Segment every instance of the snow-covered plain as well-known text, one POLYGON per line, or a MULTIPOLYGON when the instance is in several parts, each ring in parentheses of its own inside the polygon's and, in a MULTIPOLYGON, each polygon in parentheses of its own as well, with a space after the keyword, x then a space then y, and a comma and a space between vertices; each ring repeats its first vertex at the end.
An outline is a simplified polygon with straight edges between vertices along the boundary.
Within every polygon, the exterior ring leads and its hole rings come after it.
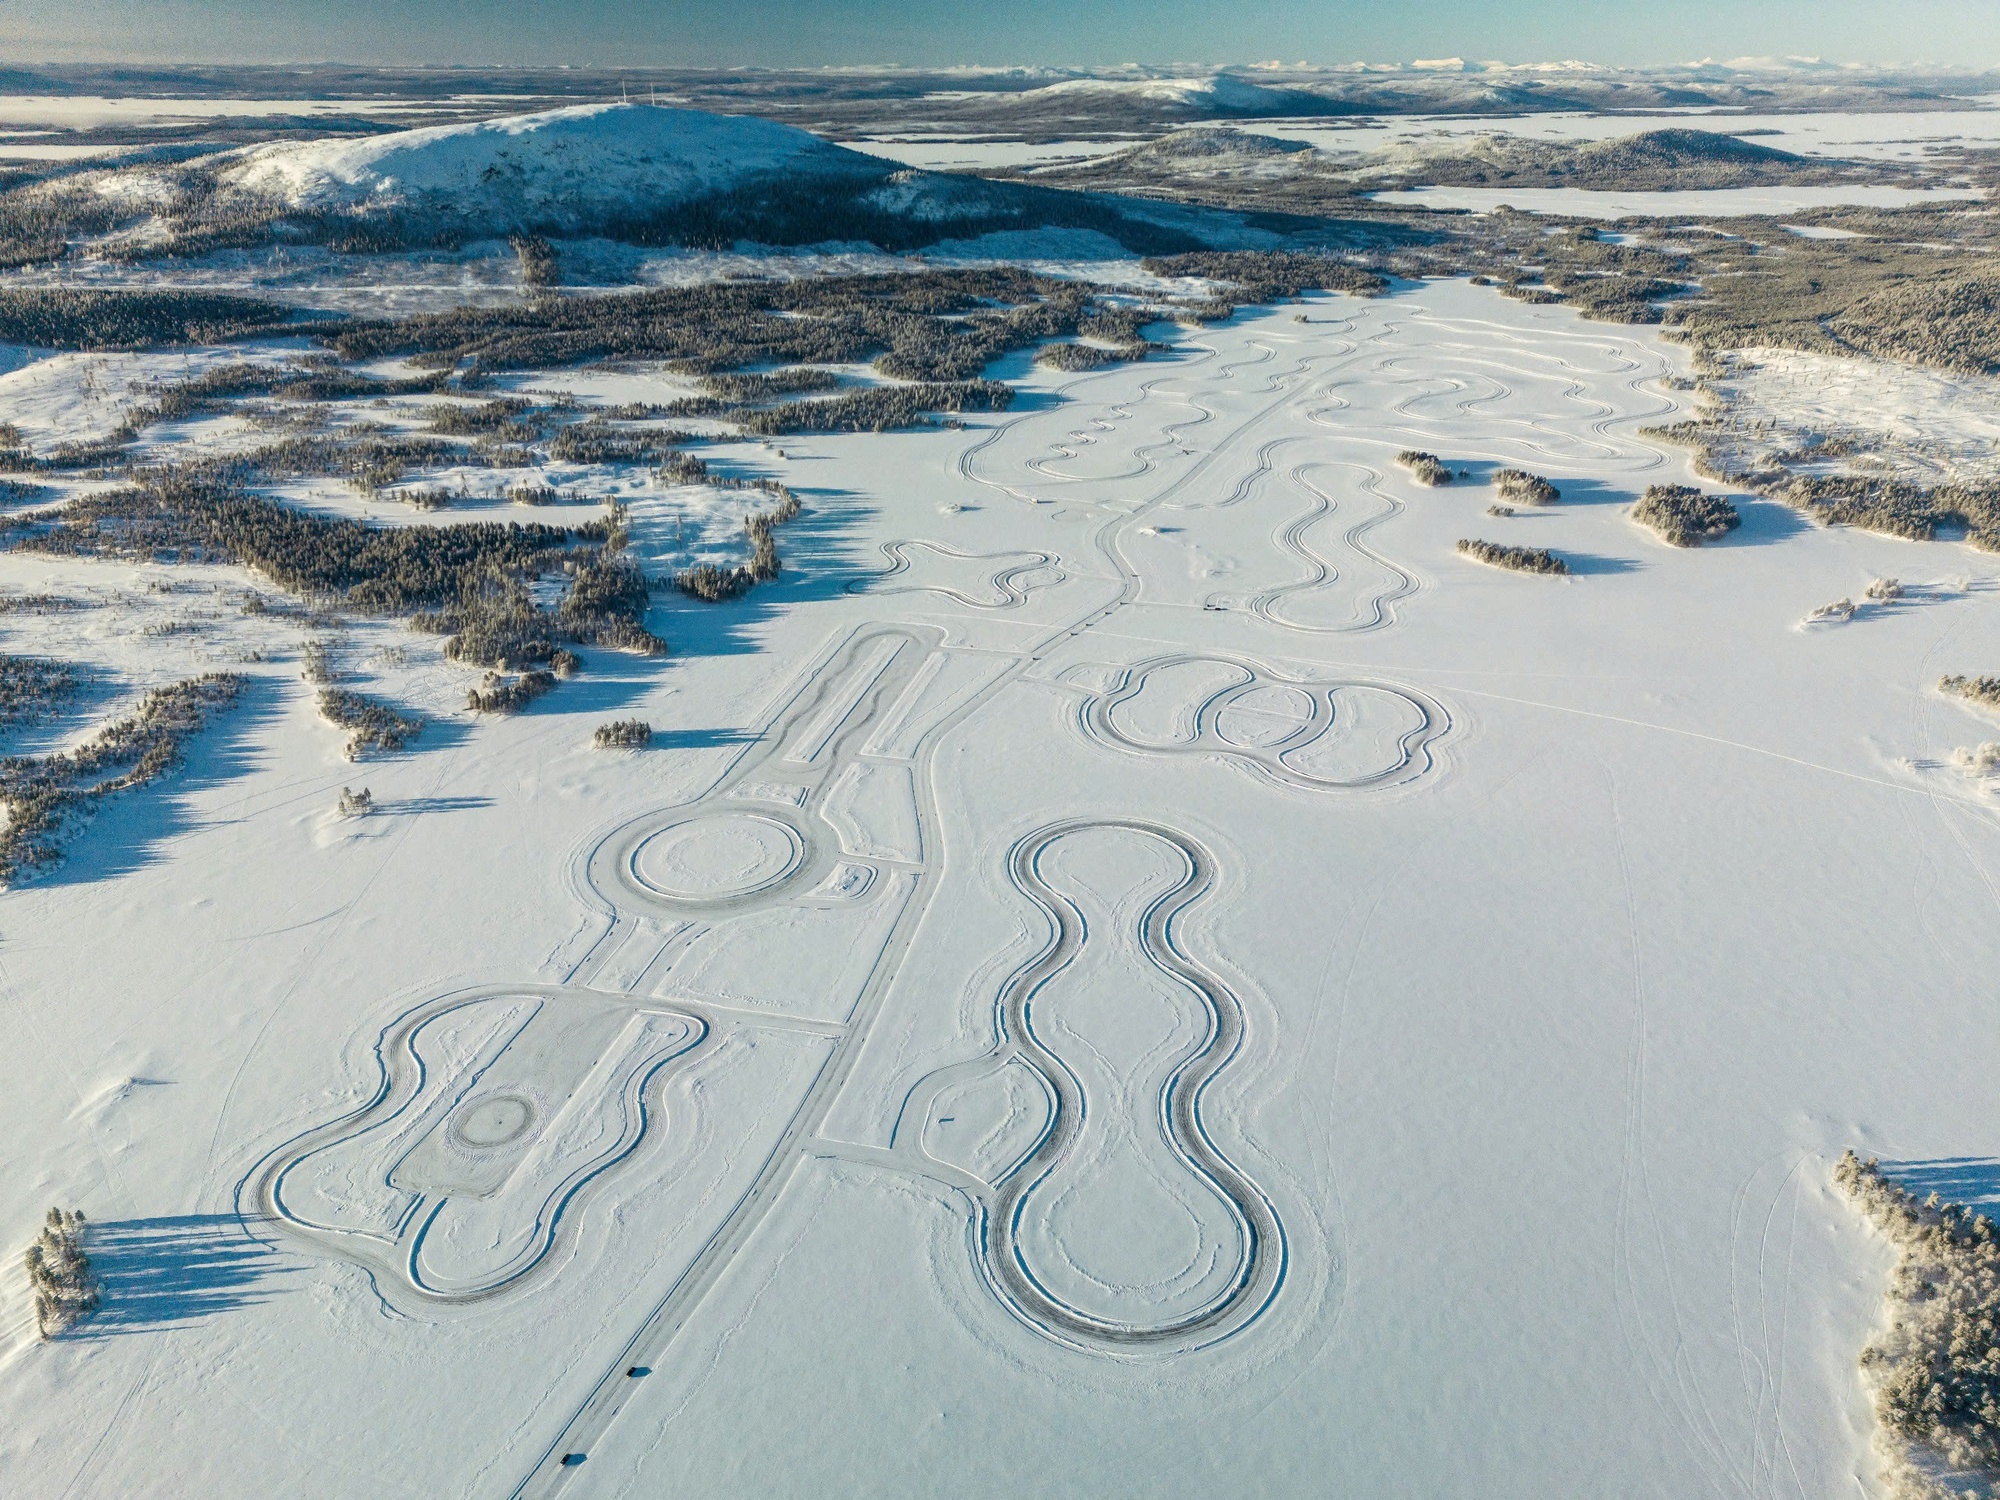
POLYGON ((1758 187, 1664 191, 1624 191, 1569 188, 1487 188, 1434 185, 1369 194, 1380 202, 1487 213, 1505 205, 1524 212, 1613 220, 1630 216, 1659 217, 1773 215, 1848 205, 1889 209, 1963 202, 1985 196, 1977 189, 1914 189, 1857 183, 1828 186, 1758 187))
POLYGON ((1657 130, 1695 128, 1753 138, 1765 145, 1801 154, 1865 160, 1919 160, 1935 151, 1985 147, 2000 143, 2000 109, 1982 108, 1881 112, 1851 111, 1760 114, 1694 109, 1647 114, 1531 114, 1501 119, 1459 116, 1386 116, 1363 119, 1350 124, 1311 119, 1254 122, 1244 128, 1279 138, 1305 141, 1333 152, 1367 152, 1410 141, 1435 142, 1500 132, 1533 140, 1604 140, 1657 130))
MULTIPOLYGON (((321 115, 387 117, 414 112, 434 112, 437 106, 431 102, 374 98, 354 99, 258 99, 160 96, 110 97, 86 95, 0 94, 0 125, 15 127, 42 125, 80 130, 113 125, 155 125, 171 122, 279 115, 312 117, 321 115)), ((464 96, 456 96, 447 103, 457 105, 464 96)))
MULTIPOLYGON (((370 1496, 1414 1494, 1816 1497, 1870 1492, 1869 1413, 1855 1373, 1889 1256, 1828 1192, 1825 1167, 1847 1145, 1902 1161, 1992 1157, 1990 978, 2000 957, 2000 802, 1946 757, 1993 726, 1929 685, 2000 664, 1999 567, 1979 553, 1823 530, 1755 499, 1726 543, 1676 552, 1625 517, 1640 487, 1691 476, 1637 429, 1685 414, 1661 381, 1685 360, 1651 335, 1436 282, 1369 302, 1322 296, 1181 336, 1174 356, 1079 377, 1005 364, 1023 399, 958 431, 785 440, 806 513, 781 533, 786 575, 732 606, 660 605, 667 663, 590 652, 587 673, 515 719, 475 723, 445 711, 381 626, 349 647, 437 717, 414 754, 353 768, 259 618, 215 608, 199 624, 257 682, 175 791, 110 807, 56 876, 6 897, 0 987, 12 1039, 0 1227, 18 1243, 51 1200, 93 1216, 109 1301, 75 1338, 36 1344, 17 1283, 6 1282, 0 1469, 22 1493, 370 1496), (1454 555, 1466 535, 1559 550, 1569 579, 1503 574, 1454 555), (1890 573, 1909 588, 1836 629, 1800 630, 1806 611, 1890 573), (1488 517, 1497 465, 1550 476, 1561 504, 1488 517), (642 755, 590 750, 593 725, 636 714, 660 732, 642 755), (1393 461, 1428 448, 1470 477, 1422 490, 1393 461), (381 811, 334 820, 338 787, 366 778, 381 811)), ((128 568, 0 556, 0 586, 47 593, 134 582, 128 568)), ((126 628, 91 635, 103 671, 137 676, 161 638, 126 628)), ((6 649, 32 650, 34 619, 11 616, 6 649)))
POLYGON ((907 166, 935 170, 1012 168, 1074 163, 1116 152, 1140 143, 1144 138, 1080 141, 1017 141, 999 137, 916 135, 882 135, 863 138, 849 143, 855 149, 894 160, 907 166))

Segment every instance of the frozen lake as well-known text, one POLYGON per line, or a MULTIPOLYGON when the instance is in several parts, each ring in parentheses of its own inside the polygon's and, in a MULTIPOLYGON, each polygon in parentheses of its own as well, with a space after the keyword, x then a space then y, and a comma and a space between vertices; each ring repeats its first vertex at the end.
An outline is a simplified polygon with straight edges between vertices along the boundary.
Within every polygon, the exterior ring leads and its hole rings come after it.
MULTIPOLYGON (((1930 684, 2000 662, 1992 557, 1829 529, 1757 500, 1725 543, 1673 550, 1626 515, 1645 485, 1692 480, 1685 454, 1640 434, 1684 415, 1686 351, 1637 330, 1439 280, 1370 301, 1322 295, 1176 335, 1174 355, 1079 377, 1004 363, 1022 399, 957 429, 720 445, 725 472, 781 474, 804 498, 778 581, 724 607, 658 595, 665 662, 590 650, 586 674, 517 717, 471 723, 437 637, 358 620, 341 649, 435 719, 436 746, 366 767, 378 813, 341 823, 330 805, 359 776, 313 713, 277 614, 240 611, 241 572, 0 554, 4 587, 102 600, 7 636, 132 677, 234 661, 258 697, 162 813, 121 804, 79 843, 66 877, 15 892, 5 985, 22 1020, 0 1161, 18 1199, 87 1199, 117 1276, 103 1321, 39 1347, 9 1289, 0 1461, 25 1493, 141 1494, 162 1471, 200 1495, 655 1495, 1314 1493, 1332 1473, 1357 1494, 1812 1497, 1857 1493, 1873 1470, 1855 1355, 1875 1325, 1887 1256, 1825 1182, 1845 1146, 1911 1162, 1991 1154, 1991 976, 2000 966, 1997 799, 1948 756, 1993 726, 1930 684), (1460 537, 1555 549, 1569 578, 1506 574, 1458 555, 1460 537), (1562 501, 1491 515, 1497 466, 1547 475, 1562 501), (1801 617, 1885 574, 1906 591, 1827 631, 1801 617), (591 727, 616 713, 660 727, 643 755, 591 750, 591 727), (1395 455, 1431 450, 1465 478, 1420 488, 1395 455), (144 853, 105 871, 121 831, 144 853)), ((63 403, 97 421, 141 369, 69 356, 0 390, 39 432, 63 403)), ((671 378, 638 368, 573 376, 582 399, 665 400, 671 378)), ((682 499, 642 485, 630 496, 636 538, 679 537, 682 499)))
POLYGON ((1801 154, 1880 160, 1921 159, 1931 148, 2000 144, 2000 108, 1973 107, 1932 111, 1858 112, 1813 112, 1762 115, 1695 110, 1642 114, 1553 113, 1471 118, 1429 116, 1375 117, 1348 125, 1316 120, 1257 121, 1242 127, 1277 138, 1299 140, 1336 152, 1368 152, 1406 141, 1437 143, 1457 138, 1501 134, 1546 141, 1611 139, 1662 129, 1696 129, 1751 138, 1764 145, 1801 154))

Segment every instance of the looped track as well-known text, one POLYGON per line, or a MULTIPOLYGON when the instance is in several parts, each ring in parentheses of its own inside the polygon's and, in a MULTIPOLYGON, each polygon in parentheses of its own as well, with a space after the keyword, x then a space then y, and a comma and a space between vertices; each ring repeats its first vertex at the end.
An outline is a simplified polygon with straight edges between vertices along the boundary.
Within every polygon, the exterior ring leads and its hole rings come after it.
POLYGON ((1217 1342, 1249 1325, 1269 1304, 1284 1277, 1285 1241, 1279 1218, 1262 1191, 1209 1138, 1200 1115, 1203 1091, 1236 1052, 1244 1035, 1241 1001, 1218 976, 1186 954, 1177 943, 1176 918, 1207 895, 1215 879, 1213 857, 1195 840, 1166 826, 1142 821, 1080 819, 1053 824, 1018 842, 1009 859, 1011 879, 1049 918, 1048 944, 1004 983, 997 1003, 1004 1042, 1046 1079, 1054 1104, 1042 1139, 998 1185, 984 1211, 980 1236, 981 1269, 996 1293, 1023 1321, 1057 1341, 1104 1353, 1178 1353, 1217 1342), (1208 1020, 1206 1035, 1174 1065, 1160 1093, 1158 1125, 1174 1158, 1225 1206, 1235 1234, 1233 1271, 1204 1304, 1155 1323, 1096 1315, 1059 1297, 1035 1271, 1021 1232, 1031 1199, 1073 1155, 1083 1131, 1087 1104, 1077 1077, 1036 1032, 1036 1004, 1082 954, 1088 928, 1076 904, 1045 877, 1042 864, 1045 853, 1067 837, 1099 830, 1122 830, 1165 845, 1182 862, 1183 879, 1147 907, 1140 922, 1139 946, 1147 962, 1201 1000, 1208 1020))

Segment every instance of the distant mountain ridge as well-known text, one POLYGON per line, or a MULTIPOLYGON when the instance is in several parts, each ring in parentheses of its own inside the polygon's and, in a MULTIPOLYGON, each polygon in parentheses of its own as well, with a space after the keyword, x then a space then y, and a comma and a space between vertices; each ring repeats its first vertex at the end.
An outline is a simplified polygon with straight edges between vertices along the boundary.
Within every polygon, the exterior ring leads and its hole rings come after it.
POLYGON ((1407 146, 1393 149, 1367 164, 1365 170, 1378 178, 1415 185, 1553 187, 1637 191, 1667 191, 1764 186, 1794 186, 1870 180, 1890 181, 1907 175, 1907 168, 1884 162, 1857 162, 1802 156, 1721 133, 1689 128, 1666 128, 1603 141, 1542 141, 1495 135, 1455 140, 1440 146, 1407 146))
POLYGON ((765 119, 622 101, 353 138, 278 143, 218 153, 189 162, 114 168, 47 185, 52 205, 74 209, 80 194, 99 208, 114 204, 118 222, 96 245, 120 258, 146 258, 295 241, 363 252, 452 245, 487 239, 599 237, 642 245, 692 245, 865 243, 894 252, 993 233, 1051 228, 1095 230, 1140 255, 1206 248, 1195 214, 1050 188, 912 169, 765 119))

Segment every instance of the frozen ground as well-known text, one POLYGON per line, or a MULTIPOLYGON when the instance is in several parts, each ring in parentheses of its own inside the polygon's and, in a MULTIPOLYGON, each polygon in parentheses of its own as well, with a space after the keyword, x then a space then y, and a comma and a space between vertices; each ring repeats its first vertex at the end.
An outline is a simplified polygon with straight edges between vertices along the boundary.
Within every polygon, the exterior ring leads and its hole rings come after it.
MULTIPOLYGON (((18 1245, 50 1201, 79 1204, 96 1222, 107 1309, 71 1340, 35 1344, 18 1282, 4 1284, 0 1468, 24 1493, 245 1496, 1278 1494, 1557 1495, 1813 1497, 1870 1493, 1869 1415, 1855 1372, 1889 1257, 1827 1190, 1825 1169, 1847 1144, 1902 1162, 1992 1158, 1990 979, 2000 958, 2000 802, 1947 758, 1993 724, 1930 690, 1938 675, 2000 667, 2000 566, 1955 547, 1820 530, 1755 499, 1726 543, 1676 552, 1625 516, 1642 486, 1691 476, 1638 428, 1679 418, 1681 355, 1649 334, 1436 282, 1372 302, 1320 297, 1180 336, 1175 356, 1077 377, 1007 363, 1023 399, 958 431, 785 440, 806 513, 783 532, 784 578, 724 608, 662 603, 650 623, 677 646, 664 664, 591 651, 585 674, 517 718, 475 724, 448 708, 449 670, 387 626, 347 633, 348 668, 433 719, 417 752, 356 770, 298 682, 292 627, 200 599, 199 637, 110 626, 44 644, 132 685, 199 639, 256 681, 172 793, 112 804, 56 876, 6 897, 0 987, 15 1060, 1 1118, 0 1229, 18 1245), (1574 576, 1526 578, 1459 559, 1460 536, 1555 548, 1574 576), (1491 518, 1489 473, 1507 464, 1550 476, 1560 504, 1491 518), (1907 592, 1832 629, 1799 629, 1806 611, 1891 573, 1907 592), (630 715, 658 729, 643 755, 590 750, 593 726, 630 715), (1469 477, 1422 490, 1393 459, 1427 448, 1469 477), (366 778, 381 811, 334 820, 339 786, 366 778)), ((0 586, 33 591, 150 597, 134 569, 0 556, 0 586)), ((6 650, 31 650, 39 617, 10 616, 6 650)))

